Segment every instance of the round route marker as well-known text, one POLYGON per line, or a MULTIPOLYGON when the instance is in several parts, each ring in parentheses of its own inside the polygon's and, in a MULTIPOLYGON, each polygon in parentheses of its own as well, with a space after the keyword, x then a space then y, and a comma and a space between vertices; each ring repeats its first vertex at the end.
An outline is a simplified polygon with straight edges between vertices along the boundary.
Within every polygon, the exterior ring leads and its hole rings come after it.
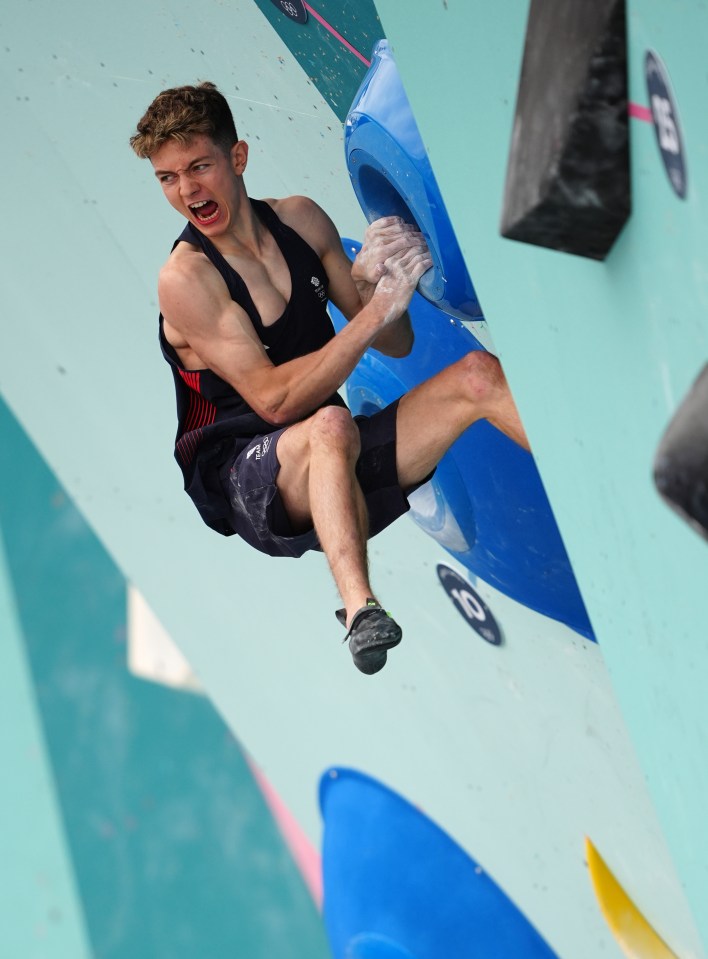
POLYGON ((658 54, 650 50, 645 55, 645 75, 651 112, 658 145, 669 181, 675 193, 681 198, 685 198, 687 190, 687 174, 683 143, 675 100, 672 94, 668 73, 658 54))
POLYGON ((297 23, 303 24, 307 22, 308 18, 308 13, 304 5, 303 0, 272 0, 275 6, 279 8, 284 14, 297 23))
POLYGON ((443 587, 460 613, 470 626, 487 642, 493 645, 500 645, 502 641, 502 636, 500 628, 488 607, 468 582, 450 567, 440 564, 437 568, 437 573, 443 587))

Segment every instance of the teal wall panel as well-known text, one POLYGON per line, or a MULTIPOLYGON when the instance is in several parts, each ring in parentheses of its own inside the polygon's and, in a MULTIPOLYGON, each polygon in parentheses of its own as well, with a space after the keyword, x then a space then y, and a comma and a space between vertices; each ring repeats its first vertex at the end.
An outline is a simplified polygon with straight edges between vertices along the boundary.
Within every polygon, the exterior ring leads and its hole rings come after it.
POLYGON ((342 123, 367 68, 362 59, 370 60, 373 46, 383 35, 383 29, 373 0, 319 0, 314 4, 319 20, 311 12, 305 25, 288 18, 271 0, 255 0, 258 7, 288 47, 291 53, 342 123))
MULTIPOLYGON (((3 658, 21 657, 20 634, 26 642, 27 678, 3 703, 10 708, 3 728, 27 728, 27 700, 35 697, 46 743, 50 795, 56 795, 66 840, 65 871, 73 872, 91 945, 90 954, 103 959, 193 959, 194 955, 309 959, 328 955, 319 915, 277 832, 237 743, 207 699, 135 679, 126 669, 125 581, 5 408, 0 405, 0 516, 8 553, 6 585, 14 583, 19 629, 3 643, 3 658)), ((8 889, 24 877, 46 825, 34 832, 18 792, 4 790, 3 839, 24 860, 2 858, 8 889)), ((32 921, 32 912, 45 910, 45 926, 69 921, 70 908, 46 905, 48 889, 37 888, 38 903, 32 905, 23 882, 26 901, 0 933, 31 946, 39 920, 32 921)), ((81 959, 78 946, 46 955, 81 959)), ((15 747, 15 759, 29 748, 26 735, 15 747)), ((23 948, 2 955, 31 957, 23 948)), ((7 742, 3 751, 7 764, 14 759, 7 742)), ((42 883, 39 866, 32 880, 42 883)), ((43 751, 35 746, 40 766, 43 751)), ((68 894, 55 889, 57 900, 68 894)))
POLYGON ((2 921, 0 925, 0 956, 27 959, 90 959, 90 952, 81 902, 79 898, 44 736, 15 602, 13 586, 0 533, 0 700, 2 704, 2 722, 0 726, 0 763, 2 770, 2 789, 0 793, 0 900, 2 904, 2 921))

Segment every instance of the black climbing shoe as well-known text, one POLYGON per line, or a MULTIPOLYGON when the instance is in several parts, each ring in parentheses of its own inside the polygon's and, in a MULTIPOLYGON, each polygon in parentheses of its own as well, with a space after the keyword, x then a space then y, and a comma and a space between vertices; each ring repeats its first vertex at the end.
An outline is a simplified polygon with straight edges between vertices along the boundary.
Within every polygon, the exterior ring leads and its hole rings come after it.
MULTIPOLYGON (((387 650, 401 642, 402 630, 389 614, 374 599, 368 599, 367 604, 355 613, 349 630, 344 638, 343 642, 347 641, 356 667, 365 674, 374 674, 383 668, 387 659, 387 650)), ((335 615, 339 622, 346 626, 346 610, 337 610, 335 615)))

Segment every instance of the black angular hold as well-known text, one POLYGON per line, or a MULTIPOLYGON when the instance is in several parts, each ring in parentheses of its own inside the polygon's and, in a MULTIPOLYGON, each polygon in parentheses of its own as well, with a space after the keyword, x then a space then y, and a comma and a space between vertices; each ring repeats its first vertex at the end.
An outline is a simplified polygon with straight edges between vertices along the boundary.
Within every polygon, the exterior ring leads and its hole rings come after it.
POLYGON ((654 464, 654 480, 658 490, 667 503, 683 517, 699 534, 708 540, 708 363, 702 371, 672 419, 659 445, 654 464))
POLYGON ((510 152, 500 232, 504 237, 600 260, 605 258, 631 212, 630 190, 625 0, 531 0, 510 152))

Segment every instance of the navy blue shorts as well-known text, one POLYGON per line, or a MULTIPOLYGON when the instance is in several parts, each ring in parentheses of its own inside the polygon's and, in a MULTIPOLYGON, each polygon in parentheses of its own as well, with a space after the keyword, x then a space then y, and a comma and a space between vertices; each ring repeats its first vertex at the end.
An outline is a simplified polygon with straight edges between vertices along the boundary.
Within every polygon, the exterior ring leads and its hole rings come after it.
MULTIPOLYGON (((224 483, 231 508, 230 521, 236 533, 251 545, 268 555, 299 557, 309 550, 321 548, 314 528, 299 534, 294 533, 276 485, 276 479, 280 466, 277 456, 277 443, 285 428, 266 435, 254 437, 224 471, 224 483)), ((396 465, 396 417, 398 400, 372 416, 358 416, 354 418, 360 432, 361 452, 356 465, 356 473, 368 507, 370 536, 376 535, 409 509, 407 498, 399 486, 396 465)))

